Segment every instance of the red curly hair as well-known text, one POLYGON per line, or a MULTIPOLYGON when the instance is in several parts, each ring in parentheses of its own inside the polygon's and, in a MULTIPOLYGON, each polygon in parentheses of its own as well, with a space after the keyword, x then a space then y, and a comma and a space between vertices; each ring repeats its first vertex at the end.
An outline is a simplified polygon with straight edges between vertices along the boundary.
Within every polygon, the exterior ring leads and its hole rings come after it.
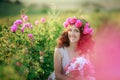
MULTIPOLYGON (((82 19, 81 21, 83 22, 82 26, 83 27, 79 28, 80 34, 80 38, 78 42, 76 50, 81 52, 79 53, 81 54, 88 53, 88 52, 93 50, 94 44, 94 40, 93 42, 92 35, 90 34, 83 34, 83 30, 85 25, 85 23, 88 23, 86 21, 82 19)), ((57 46, 58 48, 65 47, 69 47, 70 46, 70 42, 68 36, 68 29, 66 29, 61 35, 58 39, 57 42, 57 46)))

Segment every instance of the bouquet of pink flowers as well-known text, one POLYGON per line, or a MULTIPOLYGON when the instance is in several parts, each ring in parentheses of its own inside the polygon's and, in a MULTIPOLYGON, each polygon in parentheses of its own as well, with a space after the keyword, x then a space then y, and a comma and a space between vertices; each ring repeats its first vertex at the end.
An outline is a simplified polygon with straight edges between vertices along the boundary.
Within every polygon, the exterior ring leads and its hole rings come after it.
POLYGON ((66 75, 75 80, 95 80, 94 76, 93 78, 94 74, 94 70, 92 64, 91 65, 90 61, 83 57, 79 57, 75 58, 71 61, 69 65, 68 65, 64 68, 65 72, 66 75))

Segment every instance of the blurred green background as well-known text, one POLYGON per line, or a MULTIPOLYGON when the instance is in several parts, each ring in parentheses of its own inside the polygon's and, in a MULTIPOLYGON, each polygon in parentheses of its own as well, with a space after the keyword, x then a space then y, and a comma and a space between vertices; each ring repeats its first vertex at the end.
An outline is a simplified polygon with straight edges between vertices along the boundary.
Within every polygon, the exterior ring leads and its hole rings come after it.
MULTIPOLYGON (((120 7, 119 2, 120 4, 120 0, 73 0, 75 1, 71 0, 48 0, 50 1, 46 0, 36 0, 32 1, 26 0, 1 0, 0 3, 0 21, 1 19, 0 24, 1 24, 5 23, 6 25, 6 21, 3 21, 7 19, 8 20, 12 17, 18 16, 18 15, 22 13, 23 9, 24 11, 25 9, 27 14, 35 17, 44 15, 47 16, 50 14, 51 16, 51 14, 56 16, 60 16, 61 18, 61 16, 65 17, 69 16, 70 13, 70 16, 76 16, 81 17, 83 15, 87 15, 83 18, 89 18, 87 17, 86 16, 97 18, 95 19, 99 20, 101 18, 105 18, 109 20, 109 19, 115 21, 119 22, 119 17, 120 7), (95 17, 97 15, 99 16, 99 18, 95 17), (95 16, 93 16, 94 14, 95 16)), ((100 20, 103 22, 105 21, 100 20)))
POLYGON ((48 76, 52 73, 53 69, 53 57, 54 49, 56 45, 56 40, 61 33, 63 29, 63 22, 64 22, 66 18, 75 16, 81 18, 85 18, 95 30, 95 36, 98 29, 108 24, 113 24, 118 27, 120 27, 120 0, 0 0, 0 80, 47 80, 48 76), (9 30, 15 20, 20 19, 20 15, 24 13, 29 16, 29 22, 33 25, 34 29, 32 31, 27 29, 24 33, 24 34, 20 32, 20 28, 17 33, 13 33, 9 30), (46 20, 46 24, 41 23, 38 25, 34 24, 36 20, 40 20, 43 16, 46 20), (36 41, 30 41, 27 36, 28 33, 32 33, 34 36, 34 40, 36 41), (43 56, 44 58, 44 62, 40 62, 39 59, 41 56, 39 54, 41 51, 44 52, 44 56, 42 54, 42 58, 43 56), (19 63, 20 65, 17 64, 19 63))

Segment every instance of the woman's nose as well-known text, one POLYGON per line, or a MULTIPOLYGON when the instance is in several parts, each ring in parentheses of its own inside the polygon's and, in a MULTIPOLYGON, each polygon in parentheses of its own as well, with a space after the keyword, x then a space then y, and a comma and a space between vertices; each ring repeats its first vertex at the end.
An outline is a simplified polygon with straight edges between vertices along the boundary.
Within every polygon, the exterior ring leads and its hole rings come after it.
POLYGON ((76 33, 73 31, 71 31, 71 35, 74 35, 76 33))

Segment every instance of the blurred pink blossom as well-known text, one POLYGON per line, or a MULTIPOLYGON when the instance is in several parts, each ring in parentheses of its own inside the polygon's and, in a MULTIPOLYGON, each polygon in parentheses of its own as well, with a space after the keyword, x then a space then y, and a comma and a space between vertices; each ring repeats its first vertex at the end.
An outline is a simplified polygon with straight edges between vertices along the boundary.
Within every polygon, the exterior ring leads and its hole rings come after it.
POLYGON ((23 34, 24 32, 25 26, 22 26, 21 31, 23 34))
POLYGON ((23 21, 19 19, 15 21, 14 24, 18 26, 22 24, 23 22, 23 21))
POLYGON ((36 25, 39 25, 40 22, 37 20, 33 23, 36 25))
POLYGON ((63 24, 64 28, 67 28, 69 24, 68 22, 64 22, 63 24))
POLYGON ((28 34, 29 39, 33 39, 33 35, 32 34, 28 34))
POLYGON ((32 28, 32 24, 28 23, 27 23, 23 24, 23 25, 21 29, 22 34, 23 33, 25 28, 32 28))
POLYGON ((71 63, 74 63, 76 60, 76 58, 73 58, 71 61, 71 63))
POLYGON ((83 31, 83 34, 92 34, 93 33, 93 29, 91 28, 89 28, 89 23, 86 23, 83 31))
POLYGON ((67 18, 66 21, 66 23, 67 21, 69 25, 71 22, 71 18, 67 18))
POLYGON ((18 26, 14 24, 14 25, 11 26, 11 32, 16 32, 16 31, 18 27, 18 26))
POLYGON ((26 15, 25 14, 21 14, 20 17, 23 19, 26 15))
POLYGON ((33 25, 31 23, 29 27, 30 28, 32 29, 33 25))
POLYGON ((64 69, 65 70, 65 74, 75 79, 76 80, 84 80, 82 79, 87 80, 96 80, 94 77, 94 68, 90 61, 88 60, 84 57, 79 56, 79 57, 74 58, 73 61, 72 61, 67 65, 66 66, 64 69), (86 77, 87 75, 89 79, 86 79, 86 77), (81 78, 82 77, 84 78, 81 78))
POLYGON ((43 16, 43 18, 41 18, 41 22, 44 23, 46 22, 46 20, 43 16))
POLYGON ((31 28, 32 25, 30 23, 26 23, 22 25, 27 28, 31 28))
POLYGON ((28 16, 24 14, 22 14, 21 17, 22 18, 24 22, 28 21, 28 16))

